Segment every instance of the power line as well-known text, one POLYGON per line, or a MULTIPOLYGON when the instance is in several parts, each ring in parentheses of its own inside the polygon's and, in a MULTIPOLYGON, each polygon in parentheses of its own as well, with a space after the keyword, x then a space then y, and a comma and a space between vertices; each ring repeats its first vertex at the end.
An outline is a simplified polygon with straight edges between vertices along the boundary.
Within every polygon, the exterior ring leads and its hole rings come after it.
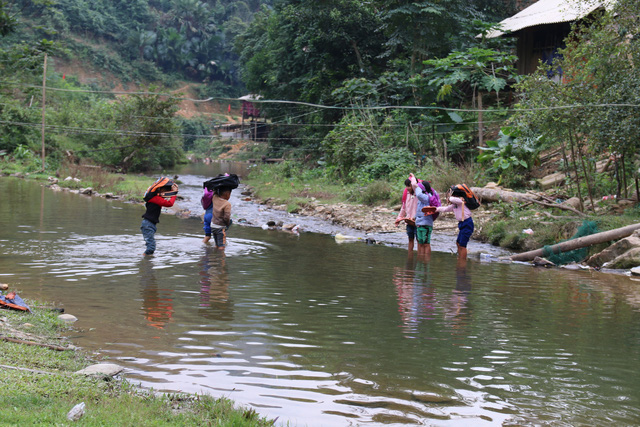
MULTIPOLYGON (((190 137, 198 139, 202 138, 211 139, 220 138, 225 139, 219 135, 212 135, 180 134, 157 132, 129 131, 120 129, 82 128, 66 126, 46 124, 44 128, 55 131, 77 134, 101 135, 130 136, 150 136, 171 138, 172 137, 190 137)), ((421 133, 411 132, 412 138, 421 137, 432 137, 435 135, 441 135, 459 133, 465 133, 465 131, 458 130, 451 131, 442 131, 421 133)), ((324 140, 324 137, 315 137, 307 136, 305 137, 280 137, 272 139, 282 141, 324 140)), ((42 123, 18 122, 0 120, 0 124, 29 127, 40 127, 42 123)), ((475 134, 475 130, 469 128, 466 132, 475 134)))
MULTIPOLYGON (((481 109, 466 109, 436 106, 408 106, 396 105, 364 106, 351 106, 325 105, 300 101, 280 100, 268 100, 259 99, 250 101, 254 103, 296 105, 308 106, 314 108, 325 109, 365 111, 370 110, 374 111, 379 110, 432 110, 456 112, 481 112, 485 113, 491 110, 481 109)), ((72 92, 81 93, 99 93, 115 95, 156 95, 178 100, 186 100, 194 102, 210 102, 215 100, 222 101, 244 101, 238 98, 212 97, 204 99, 198 99, 174 96, 168 93, 158 92, 137 92, 115 91, 105 91, 78 89, 67 89, 47 87, 47 90, 52 91, 72 92)), ((596 104, 574 104, 554 106, 527 108, 514 108, 502 110, 506 112, 540 111, 582 108, 623 107, 636 108, 640 107, 640 104, 620 103, 600 103, 596 104)), ((0 82, 2 83, 42 90, 42 86, 23 84, 8 82, 0 82)))

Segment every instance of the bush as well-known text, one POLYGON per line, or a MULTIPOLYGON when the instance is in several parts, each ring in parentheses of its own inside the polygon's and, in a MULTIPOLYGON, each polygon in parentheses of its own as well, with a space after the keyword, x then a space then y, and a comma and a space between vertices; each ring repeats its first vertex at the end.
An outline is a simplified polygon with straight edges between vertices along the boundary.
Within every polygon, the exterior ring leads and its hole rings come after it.
POLYGON ((393 197, 394 191, 391 185, 385 181, 377 180, 379 181, 374 181, 363 187, 358 187, 350 191, 349 196, 354 198, 357 202, 372 206, 380 203, 389 201, 393 197))
POLYGON ((450 186, 462 183, 464 183, 471 187, 476 183, 476 177, 480 177, 480 173, 477 169, 477 165, 472 163, 466 163, 459 165, 454 164, 438 159, 427 158, 423 166, 416 173, 417 177, 431 182, 431 187, 442 193, 446 192, 450 186))
POLYGON ((371 163, 366 164, 356 171, 357 175, 362 175, 371 180, 375 180, 394 177, 405 177, 415 169, 415 156, 405 148, 391 149, 378 153, 374 153, 373 158, 371 163))

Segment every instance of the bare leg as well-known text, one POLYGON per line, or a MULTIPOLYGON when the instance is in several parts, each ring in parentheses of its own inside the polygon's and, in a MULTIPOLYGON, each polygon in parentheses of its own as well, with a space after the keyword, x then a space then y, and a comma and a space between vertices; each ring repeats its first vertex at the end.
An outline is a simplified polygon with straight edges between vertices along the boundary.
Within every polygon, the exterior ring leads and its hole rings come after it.
POLYGON ((458 258, 462 259, 466 259, 467 257, 467 248, 465 247, 463 247, 458 244, 457 243, 458 249, 458 258))
POLYGON ((409 239, 408 244, 408 251, 411 252, 413 251, 414 247, 414 239, 409 239))
POLYGON ((210 241, 211 237, 209 236, 205 236, 203 240, 203 243, 208 243, 210 241))

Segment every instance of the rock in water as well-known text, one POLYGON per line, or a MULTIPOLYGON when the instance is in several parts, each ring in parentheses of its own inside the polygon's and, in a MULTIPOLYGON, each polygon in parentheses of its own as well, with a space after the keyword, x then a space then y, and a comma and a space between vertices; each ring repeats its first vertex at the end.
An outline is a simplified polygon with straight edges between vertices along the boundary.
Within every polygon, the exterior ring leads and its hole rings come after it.
POLYGON ((58 318, 62 320, 67 322, 72 323, 78 320, 77 317, 74 316, 70 314, 63 314, 58 316, 58 318))
POLYGON ((630 270, 632 275, 639 276, 640 276, 640 266, 636 266, 638 267, 635 267, 630 270))
POLYGON ((533 264, 536 266, 553 267, 556 265, 552 262, 547 260, 547 259, 540 257, 535 257, 533 261, 533 264))

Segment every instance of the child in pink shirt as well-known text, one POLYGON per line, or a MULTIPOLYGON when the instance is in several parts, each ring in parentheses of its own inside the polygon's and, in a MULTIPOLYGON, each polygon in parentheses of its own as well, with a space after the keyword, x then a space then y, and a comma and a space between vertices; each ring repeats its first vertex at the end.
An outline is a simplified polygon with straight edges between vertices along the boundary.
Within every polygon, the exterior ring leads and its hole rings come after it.
POLYGON ((456 242, 458 249, 458 257, 461 259, 466 259, 467 255, 467 245, 474 230, 474 225, 470 210, 469 210, 465 204, 464 199, 452 196, 451 195, 454 187, 452 187, 447 193, 447 199, 450 204, 446 206, 439 207, 435 210, 438 212, 453 212, 458 222, 459 233, 456 242))
POLYGON ((405 187, 402 199, 402 206, 398 216, 395 221, 395 225, 398 226, 401 221, 406 220, 410 220, 411 224, 407 221, 406 228, 406 232, 409 240, 408 245, 408 250, 413 251, 417 228, 415 224, 418 201, 415 195, 410 178, 405 181, 405 187))

